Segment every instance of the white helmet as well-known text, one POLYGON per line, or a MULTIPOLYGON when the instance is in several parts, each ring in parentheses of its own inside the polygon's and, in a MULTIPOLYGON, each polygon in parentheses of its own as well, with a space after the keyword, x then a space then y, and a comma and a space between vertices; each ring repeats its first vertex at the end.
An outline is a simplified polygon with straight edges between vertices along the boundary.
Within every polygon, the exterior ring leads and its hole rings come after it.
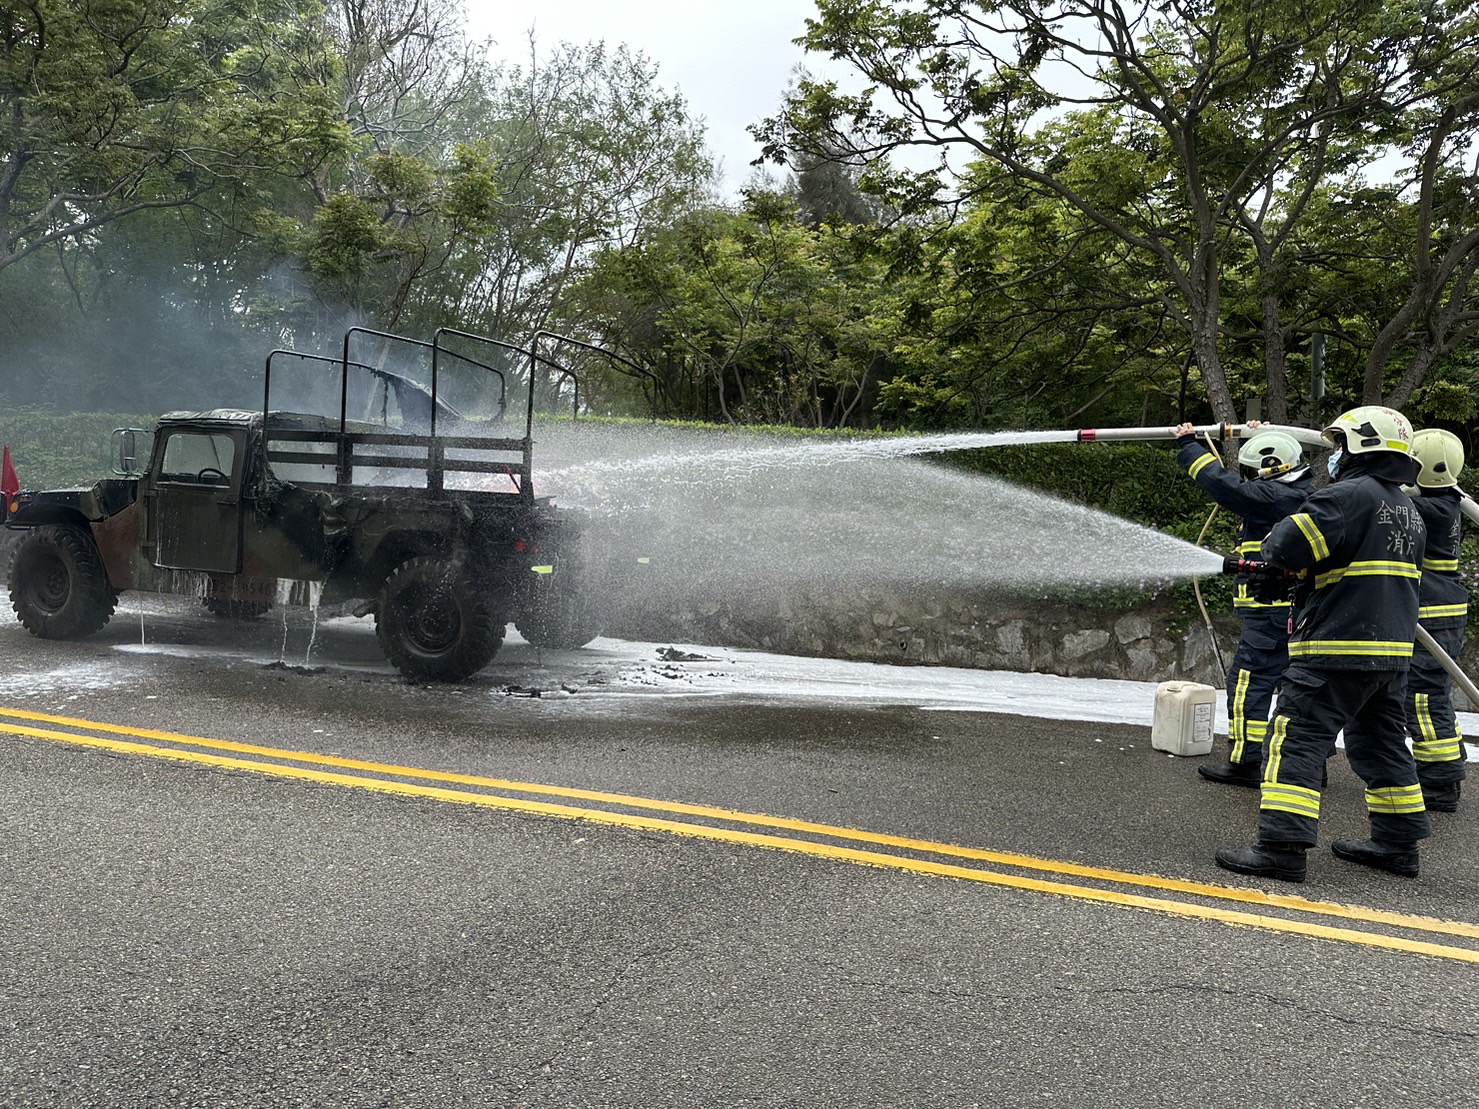
POLYGON ((1390 452, 1410 456, 1413 436, 1411 424, 1405 416, 1395 409, 1376 405, 1365 405, 1346 411, 1323 429, 1322 435, 1332 446, 1343 447, 1346 452, 1353 455, 1371 452, 1390 452))
POLYGON ((1277 476, 1288 472, 1299 466, 1302 456, 1300 443, 1287 433, 1275 430, 1260 430, 1242 442, 1238 455, 1239 466, 1247 470, 1249 476, 1257 479, 1277 476))
POLYGON ((1443 488, 1456 486, 1466 456, 1461 440, 1451 432, 1442 429, 1431 428, 1418 431, 1412 436, 1411 453, 1418 466, 1417 485, 1422 488, 1443 488))

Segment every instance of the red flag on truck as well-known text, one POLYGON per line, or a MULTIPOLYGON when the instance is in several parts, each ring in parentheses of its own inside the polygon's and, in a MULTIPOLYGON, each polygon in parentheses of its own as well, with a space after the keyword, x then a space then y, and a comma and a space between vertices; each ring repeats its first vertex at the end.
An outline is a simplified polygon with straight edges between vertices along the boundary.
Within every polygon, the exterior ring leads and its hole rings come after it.
POLYGON ((10 501, 20 489, 20 483, 12 462, 9 447, 5 446, 3 450, 3 462, 0 462, 0 498, 4 502, 2 515, 8 513, 10 501))

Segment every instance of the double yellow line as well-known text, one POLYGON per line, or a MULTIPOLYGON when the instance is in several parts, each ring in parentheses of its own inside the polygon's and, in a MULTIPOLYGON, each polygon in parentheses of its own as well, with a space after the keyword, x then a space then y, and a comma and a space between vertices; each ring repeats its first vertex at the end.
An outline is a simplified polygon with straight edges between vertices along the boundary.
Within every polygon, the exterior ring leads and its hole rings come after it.
POLYGON ((1088 901, 1479 964, 1479 948, 1448 945, 1399 933, 1479 940, 1479 925, 1266 892, 1114 870, 1017 854, 915 839, 783 817, 627 795, 431 770, 117 725, 0 707, 0 723, 0 732, 139 756, 160 758, 404 796, 531 813, 768 848, 920 874, 958 879, 1088 901), (1284 917, 1103 887, 1138 887, 1215 902, 1250 905, 1291 914, 1284 917), (1100 883, 1098 887, 939 860, 955 859, 1100 883), (530 799, 529 794, 614 807, 597 808, 530 799), (1322 924, 1309 917, 1326 917, 1391 931, 1322 924), (709 824, 645 815, 651 811, 717 822, 709 824))

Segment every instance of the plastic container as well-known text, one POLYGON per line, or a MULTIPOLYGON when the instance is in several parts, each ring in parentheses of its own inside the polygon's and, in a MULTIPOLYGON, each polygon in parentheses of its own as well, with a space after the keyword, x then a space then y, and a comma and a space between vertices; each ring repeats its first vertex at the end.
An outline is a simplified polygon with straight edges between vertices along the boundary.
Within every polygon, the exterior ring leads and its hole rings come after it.
POLYGON ((1151 736, 1151 747, 1183 757, 1207 755, 1212 751, 1216 690, 1211 686, 1187 681, 1167 681, 1157 685, 1151 736))

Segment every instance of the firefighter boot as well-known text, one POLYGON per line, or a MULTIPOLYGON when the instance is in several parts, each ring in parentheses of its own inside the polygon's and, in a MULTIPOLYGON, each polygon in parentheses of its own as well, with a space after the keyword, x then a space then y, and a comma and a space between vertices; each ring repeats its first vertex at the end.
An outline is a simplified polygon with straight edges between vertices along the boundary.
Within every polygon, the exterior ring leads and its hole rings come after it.
POLYGON ((1260 841, 1249 848, 1223 849, 1216 853, 1215 861, 1219 867, 1239 873, 1291 882, 1302 882, 1306 875, 1305 845, 1286 843, 1267 843, 1260 841))
POLYGON ((1372 840, 1363 841, 1337 840, 1332 843, 1332 851, 1337 857, 1366 866, 1410 878, 1418 876, 1420 867, 1417 843, 1413 841, 1395 842, 1372 840))
POLYGON ((1457 782, 1452 782, 1423 787, 1423 795, 1425 806, 1429 811, 1446 812, 1457 812, 1461 793, 1461 785, 1457 782))
POLYGON ((1230 758, 1214 764, 1202 764, 1198 766, 1198 774, 1205 779, 1214 782, 1252 788, 1260 788, 1262 776, 1261 763, 1257 760, 1233 762, 1230 758))

